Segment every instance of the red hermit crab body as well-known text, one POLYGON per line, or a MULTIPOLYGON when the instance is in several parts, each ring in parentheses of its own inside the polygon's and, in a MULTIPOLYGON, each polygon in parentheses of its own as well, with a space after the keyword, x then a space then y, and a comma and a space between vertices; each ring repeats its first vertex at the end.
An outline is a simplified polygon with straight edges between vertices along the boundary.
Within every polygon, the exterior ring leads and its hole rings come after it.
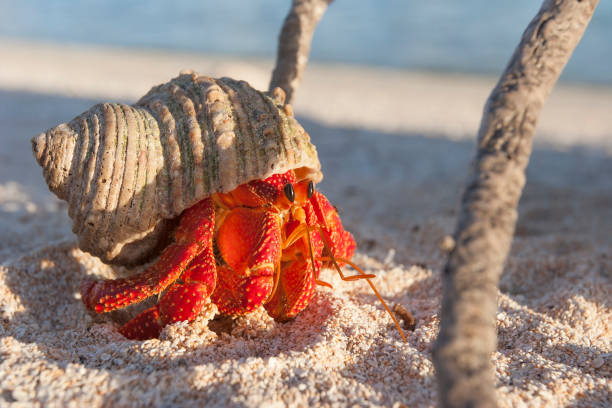
POLYGON ((344 230, 335 208, 313 186, 323 178, 316 149, 307 132, 296 121, 280 87, 269 93, 258 92, 245 82, 226 78, 216 79, 189 72, 153 88, 134 105, 110 103, 97 104, 71 121, 52 128, 32 139, 32 148, 49 188, 61 199, 66 200, 80 248, 108 263, 133 266, 158 258, 154 264, 143 271, 125 279, 98 281, 86 279, 81 286, 82 300, 88 308, 101 313, 135 304, 155 294, 161 295, 158 303, 123 326, 120 331, 129 338, 141 339, 157 337, 164 326, 175 321, 193 320, 210 298, 221 313, 229 315, 245 314, 262 305, 273 318, 280 321, 290 319, 306 307, 317 284, 330 286, 317 278, 321 267, 333 266, 345 280, 366 279, 382 302, 368 276, 356 267, 360 274, 345 278, 338 265, 349 262, 356 246, 352 236, 344 230))
POLYGON ((318 282, 319 268, 331 265, 333 256, 340 263, 352 256, 356 245, 351 234, 344 230, 337 212, 324 195, 315 190, 311 180, 297 180, 294 170, 242 185, 231 192, 218 194, 203 200, 184 212, 174 233, 174 241, 162 253, 158 261, 140 274, 124 279, 99 281, 85 280, 81 286, 82 298, 87 307, 100 313, 127 306, 164 291, 158 304, 143 312, 122 327, 119 331, 130 339, 144 339, 157 337, 164 326, 174 322, 194 319, 210 297, 222 314, 237 315, 248 313, 262 305, 275 320, 283 321, 294 317, 308 305, 318 282))

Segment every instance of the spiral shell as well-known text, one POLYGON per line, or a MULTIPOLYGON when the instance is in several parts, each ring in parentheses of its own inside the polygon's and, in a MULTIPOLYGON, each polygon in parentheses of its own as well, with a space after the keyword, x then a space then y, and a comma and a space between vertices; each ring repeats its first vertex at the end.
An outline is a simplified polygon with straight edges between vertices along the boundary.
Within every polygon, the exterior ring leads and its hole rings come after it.
POLYGON ((293 117, 291 107, 284 104, 284 94, 278 87, 271 95, 254 90, 248 83, 227 78, 215 79, 189 72, 152 89, 133 106, 113 103, 97 104, 68 123, 61 124, 32 139, 33 152, 51 191, 69 204, 68 213, 73 221, 73 232, 79 237, 79 247, 110 263, 133 264, 146 260, 162 242, 173 218, 202 199, 215 193, 230 191, 242 183, 294 169, 318 183, 322 178, 317 153, 308 135, 293 117))

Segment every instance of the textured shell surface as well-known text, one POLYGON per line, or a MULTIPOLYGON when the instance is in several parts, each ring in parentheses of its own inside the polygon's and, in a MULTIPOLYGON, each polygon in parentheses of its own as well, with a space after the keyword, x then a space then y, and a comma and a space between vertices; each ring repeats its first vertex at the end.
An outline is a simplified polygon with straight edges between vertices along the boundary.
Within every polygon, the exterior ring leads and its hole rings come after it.
POLYGON ((246 182, 294 169, 316 182, 322 179, 316 148, 312 144, 309 136, 293 117, 291 106, 284 104, 283 90, 277 89, 270 94, 257 91, 246 82, 227 78, 215 79, 189 72, 153 88, 134 105, 111 103, 97 104, 68 123, 61 124, 33 138, 32 148, 50 190, 68 203, 68 212, 73 222, 73 231, 78 237, 80 247, 109 263, 136 264, 147 260, 163 242, 172 219, 202 199, 215 193, 229 191, 246 182))

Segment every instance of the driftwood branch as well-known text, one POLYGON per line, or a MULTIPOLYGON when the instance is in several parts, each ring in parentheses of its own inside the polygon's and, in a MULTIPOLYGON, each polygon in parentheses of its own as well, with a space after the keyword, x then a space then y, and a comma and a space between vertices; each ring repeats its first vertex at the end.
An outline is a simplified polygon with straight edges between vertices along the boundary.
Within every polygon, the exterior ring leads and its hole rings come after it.
POLYGON ((543 105, 588 24, 598 0, 545 0, 539 12, 528 26, 506 69, 487 101, 478 135, 477 152, 463 197, 455 236, 456 245, 449 256, 443 275, 443 296, 441 314, 440 331, 433 353, 439 386, 441 403, 443 407, 487 407, 496 405, 494 374, 489 359, 496 346, 495 318, 497 309, 497 289, 500 274, 510 248, 517 217, 517 206, 525 181, 525 171, 531 152, 536 123, 543 105))
POLYGON ((279 38, 276 65, 272 75, 269 90, 271 91, 276 87, 280 87, 286 92, 286 103, 292 103, 296 91, 300 84, 308 60, 312 38, 316 27, 327 7, 334 0, 293 0, 291 9, 284 22, 279 38))

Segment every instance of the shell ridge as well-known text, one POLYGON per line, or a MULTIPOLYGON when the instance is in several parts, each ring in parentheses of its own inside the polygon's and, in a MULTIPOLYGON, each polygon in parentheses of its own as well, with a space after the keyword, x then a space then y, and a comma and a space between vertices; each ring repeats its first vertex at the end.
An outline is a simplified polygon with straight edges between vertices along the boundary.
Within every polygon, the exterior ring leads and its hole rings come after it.
POLYGON ((186 114, 186 122, 188 141, 192 157, 192 184, 191 197, 190 201, 196 203, 204 194, 204 180, 203 159, 204 147, 202 139, 202 130, 200 127, 198 119, 198 101, 193 96, 190 91, 194 88, 193 82, 187 82, 184 88, 180 82, 177 86, 182 95, 181 102, 182 100, 183 110, 186 114))
POLYGON ((261 177, 267 177, 277 171, 276 166, 278 160, 285 146, 278 142, 283 140, 275 126, 271 125, 271 121, 274 116, 264 94, 256 89, 252 88, 245 81, 238 81, 237 83, 245 94, 249 95, 249 100, 251 104, 250 114, 251 118, 251 125, 253 128, 253 133, 258 136, 257 140, 259 147, 258 151, 261 162, 265 164, 267 168, 261 169, 262 173, 261 177))
POLYGON ((144 217, 143 208, 146 195, 148 190, 152 188, 147 182, 147 153, 148 147, 146 143, 148 130, 146 124, 146 117, 142 114, 142 109, 134 108, 133 113, 136 117, 137 130, 134 137, 137 137, 138 146, 137 147, 136 159, 137 167, 133 191, 133 195, 130 200, 129 209, 127 216, 132 223, 137 222, 137 228, 139 229, 147 227, 146 217, 144 217))
POLYGON ((43 132, 36 136, 31 139, 31 143, 32 151, 36 161, 38 162, 42 169, 43 177, 45 176, 46 170, 43 163, 47 160, 48 156, 48 146, 47 142, 48 134, 51 129, 50 129, 45 132, 43 132))
MULTIPOLYGON (((92 202, 83 225, 84 238, 89 246, 94 244, 96 233, 100 226, 108 197, 109 193, 111 177, 114 166, 113 162, 117 147, 117 136, 116 119, 111 104, 103 104, 102 109, 103 123, 100 129, 100 139, 101 145, 98 152, 99 156, 97 161, 95 178, 101 182, 94 185, 92 202)), ((103 247, 107 247, 108 243, 108 239, 101 235, 99 238, 103 247)))
MULTIPOLYGON (((167 204, 170 199, 170 183, 171 185, 170 171, 168 167, 169 159, 168 161, 167 150, 164 146, 165 142, 160 117, 153 106, 157 101, 148 96, 158 87, 155 87, 138 102, 138 106, 144 109, 152 118, 146 121, 147 126, 151 131, 151 138, 147 137, 147 169, 146 186, 152 186, 145 197, 149 198, 149 200, 144 200, 142 204, 143 210, 148 202, 159 214, 168 214, 167 204), (157 161, 161 160, 161 169, 156 168, 155 158, 158 153, 157 161), (158 146, 151 140, 157 136, 158 146)), ((153 217, 156 215, 154 210, 150 216, 153 217)))
POLYGON ((290 146, 286 149, 289 155, 288 159, 291 161, 297 161, 297 158, 295 156, 298 151, 299 153, 299 147, 298 142, 291 137, 292 130, 289 125, 285 115, 279 113, 280 122, 279 127, 283 135, 283 143, 290 146))
POLYGON ((194 200, 198 200, 202 197, 209 195, 211 191, 209 177, 207 177, 205 165, 206 161, 206 149, 208 137, 208 129, 206 124, 205 113, 202 102, 204 98, 200 92, 197 82, 197 75, 192 74, 190 75, 181 75, 177 80, 177 85, 185 95, 190 103, 189 110, 193 109, 193 114, 189 124, 190 128, 189 136, 192 146, 194 168, 193 172, 194 182, 194 200))
POLYGON ((172 124, 173 132, 172 130, 173 142, 168 146, 172 149, 170 152, 172 159, 171 165, 173 170, 171 176, 176 187, 173 192, 169 206, 172 210, 172 214, 178 215, 177 208, 175 204, 177 199, 181 200, 181 207, 185 206, 188 201, 184 199, 188 196, 189 174, 189 157, 186 151, 184 134, 181 117, 182 109, 178 105, 174 99, 174 85, 172 81, 160 87, 160 92, 159 99, 167 111, 167 122, 172 124), (180 182, 180 190, 178 185, 180 182))
POLYGON ((48 153, 45 158, 43 165, 43 167, 47 170, 44 175, 46 183, 48 184, 51 190, 55 192, 63 195, 63 193, 57 190, 56 183, 54 179, 56 174, 52 165, 54 166, 56 161, 57 153, 56 140, 50 136, 52 136, 51 131, 46 135, 46 144, 48 153))
POLYGON ((267 163, 267 149, 274 146, 273 140, 267 140, 268 138, 263 136, 263 130, 262 126, 268 117, 265 113, 265 108, 261 101, 260 92, 252 87, 245 81, 241 81, 231 80, 233 85, 237 91, 244 95, 245 102, 243 104, 248 117, 249 131, 252 138, 253 152, 255 153, 256 159, 258 165, 256 169, 257 174, 262 176, 257 178, 266 177, 269 170, 267 163))
POLYGON ((209 77, 201 76, 195 80, 197 90, 200 95, 200 99, 202 106, 202 119, 201 128, 206 130, 203 140, 207 152, 211 152, 206 154, 205 169, 207 176, 210 193, 215 190, 216 184, 215 180, 219 172, 218 165, 218 161, 216 156, 213 152, 215 144, 215 138, 212 123, 208 115, 208 110, 206 100, 207 91, 211 82, 209 77))
POLYGON ((59 156, 60 158, 56 176, 57 184, 57 188, 62 191, 63 199, 66 200, 70 198, 70 187, 71 183, 70 172, 72 168, 72 162, 74 157, 74 153, 76 140, 76 133, 67 125, 65 125, 68 131, 64 133, 61 139, 61 147, 59 156))
POLYGON ((88 112, 90 113, 86 115, 86 120, 88 124, 90 139, 88 143, 88 151, 85 159, 86 163, 85 170, 83 175, 85 182, 84 188, 81 192, 81 199, 78 205, 80 210, 77 213, 77 217, 73 219, 73 231, 78 235, 84 231, 84 224, 90 209, 93 198, 93 190, 92 185, 98 164, 98 157, 97 153, 99 149, 100 137, 99 139, 100 119, 97 113, 101 106, 97 105, 88 112))
MULTIPOLYGON (((68 205, 68 215, 72 220, 77 210, 76 205, 80 190, 80 181, 78 175, 80 173, 79 168, 79 159, 83 148, 81 143, 80 142, 75 144, 73 157, 72 158, 72 162, 70 166, 69 177, 67 181, 67 193, 65 199, 68 205)), ((79 120, 78 116, 69 123, 74 124, 80 129, 76 133, 82 135, 84 132, 82 127, 78 126, 79 120)))
POLYGON ((275 119, 273 121, 274 125, 267 127, 262 134, 263 137, 269 137, 273 134, 277 135, 278 144, 281 148, 279 152, 277 152, 280 162, 284 159, 292 162, 293 158, 290 152, 289 145, 287 140, 288 136, 281 125, 282 121, 281 115, 276 105, 275 101, 266 94, 260 93, 260 96, 267 108, 268 113, 275 119))
POLYGON ((115 240, 115 234, 107 234, 110 220, 116 216, 115 210, 116 204, 115 195, 115 191, 119 183, 116 179, 119 173, 118 168, 123 167, 121 160, 121 126, 122 120, 116 109, 117 104, 109 103, 107 108, 112 119, 114 126, 109 129, 113 136, 112 140, 114 151, 108 154, 109 175, 106 179, 106 184, 105 192, 100 195, 100 207, 94 210, 98 222, 94 231, 92 231, 92 241, 95 235, 108 242, 104 243, 107 247, 113 244, 115 240))
POLYGON ((51 136, 53 129, 51 129, 44 133, 44 149, 42 154, 41 152, 41 160, 39 161, 41 166, 44 170, 43 175, 47 183, 49 183, 50 172, 48 171, 49 163, 53 155, 53 152, 51 146, 52 141, 51 136))
POLYGON ((73 219, 78 208, 79 198, 82 192, 83 174, 83 168, 82 164, 85 154, 86 156, 89 140, 89 131, 85 117, 82 115, 73 120, 74 126, 79 128, 78 134, 83 136, 77 141, 70 172, 71 179, 69 185, 68 210, 69 217, 73 219))
POLYGON ((159 185, 168 186, 169 180, 169 176, 164 162, 165 158, 160 134, 160 130, 153 114, 147 110, 143 110, 142 113, 146 119, 144 123, 146 128, 149 130, 145 136, 145 142, 147 149, 145 152, 145 157, 147 165, 145 183, 146 188, 141 205, 141 211, 142 217, 148 227, 154 224, 157 217, 160 212, 160 207, 157 206, 158 200, 160 196, 159 191, 162 187, 159 185))
POLYGON ((172 98, 168 98, 168 105, 175 119, 177 130, 177 135, 180 141, 179 145, 181 149, 181 161, 183 173, 183 201, 186 206, 191 206, 194 201, 195 192, 194 177, 194 157, 193 148, 190 136, 190 126, 189 122, 193 109, 189 109, 189 103, 193 108, 193 104, 177 84, 172 81, 169 91, 172 98))
POLYGON ((90 111, 90 115, 86 115, 90 122, 90 140, 89 145, 92 149, 88 149, 87 164, 84 175, 86 181, 85 190, 81 193, 83 197, 80 204, 80 210, 73 222, 73 232, 79 236, 86 233, 85 224, 93 202, 94 192, 95 188, 92 183, 94 181, 97 167, 99 166, 98 157, 100 138, 99 139, 100 122, 104 120, 97 116, 102 105, 96 105, 90 111))
POLYGON ((179 142, 177 139, 175 122, 168 108, 160 99, 156 99, 152 104, 151 108, 161 126, 159 126, 159 132, 164 161, 163 165, 166 170, 167 179, 163 178, 157 184, 157 201, 161 206, 161 212, 164 217, 171 218, 175 215, 175 208, 182 204, 182 178, 180 168, 180 151, 179 142))
POLYGON ((129 218, 131 199, 137 194, 136 187, 138 166, 137 162, 138 158, 138 150, 140 137, 137 131, 138 126, 136 117, 134 111, 136 109, 124 104, 119 104, 125 123, 125 144, 124 165, 122 177, 122 181, 118 195, 117 216, 111 226, 113 228, 121 228, 121 226, 131 227, 132 223, 136 223, 136 219, 132 220, 129 218))
MULTIPOLYGON (((182 134, 180 127, 181 125, 179 117, 176 113, 176 104, 168 98, 167 95, 161 94, 160 99, 164 113, 164 120, 167 126, 165 129, 167 133, 166 136, 168 142, 166 146, 168 150, 170 160, 169 164, 171 169, 170 175, 171 185, 171 190, 170 200, 167 206, 170 217, 180 214, 185 206, 184 195, 185 197, 185 168, 188 167, 188 157, 183 154, 184 150, 182 134)), ((165 85, 170 86, 170 84, 165 85)))
MULTIPOLYGON (((103 224, 98 232, 103 235, 113 227, 120 217, 121 206, 119 205, 120 193, 124 185, 123 178, 125 174, 127 147, 127 124, 124 112, 120 104, 113 104, 113 108, 115 115, 117 134, 117 144, 111 182, 110 181, 109 192, 103 218, 103 224)), ((114 244, 115 238, 122 239, 122 234, 114 234, 109 234, 111 240, 111 244, 114 244)))
MULTIPOLYGON (((117 170, 121 179, 121 190, 115 194, 116 211, 107 211, 105 215, 112 215, 110 221, 106 226, 109 231, 113 231, 106 256, 110 259, 114 259, 126 249, 126 256, 129 261, 133 249, 128 244, 145 237, 154 230, 154 225, 145 225, 143 230, 139 225, 140 215, 131 220, 128 215, 132 201, 138 194, 135 189, 136 176, 133 167, 137 160, 135 144, 140 145, 140 133, 135 138, 133 133, 138 125, 136 118, 139 109, 123 104, 116 104, 115 108, 117 112, 118 120, 117 124, 119 137, 121 142, 116 154, 121 156, 124 166, 117 170), (122 193, 127 193, 127 198, 121 198, 122 193), (132 159, 126 159, 130 151, 132 159), (129 175, 126 180, 125 174, 129 175)), ((154 243, 140 244, 140 251, 149 251, 154 248, 154 243)))
POLYGON ((236 186, 237 174, 237 168, 235 160, 236 156, 234 142, 236 136, 234 132, 234 123, 231 117, 228 117, 228 111, 227 106, 229 103, 227 96, 215 81, 211 80, 212 85, 207 88, 205 104, 209 118, 210 116, 213 132, 214 148, 217 152, 216 158, 218 171, 215 177, 215 189, 221 192, 228 192, 236 186))
POLYGON ((168 205, 172 217, 178 215, 188 202, 187 195, 188 197, 189 173, 189 156, 186 151, 184 134, 181 117, 182 117, 182 111, 172 96, 174 85, 172 81, 160 87, 160 93, 158 97, 163 107, 164 115, 164 120, 169 130, 167 135, 169 143, 166 144, 170 159, 170 165, 171 193, 168 205))
POLYGON ((251 156, 250 152, 257 152, 254 142, 254 137, 248 126, 249 120, 242 105, 244 95, 240 95, 236 89, 232 87, 227 78, 223 78, 218 81, 219 86, 227 95, 230 102, 230 108, 236 125, 235 128, 238 132, 235 143, 236 145, 236 157, 240 171, 238 175, 239 179, 248 179, 247 175, 259 174, 257 160, 250 160, 251 156))
MULTIPOLYGON (((294 161, 298 161, 298 157, 303 155, 303 139, 298 137, 288 137, 286 138, 292 145, 292 151, 297 157, 294 157, 294 161)), ((293 122, 285 115, 281 113, 280 115, 282 119, 282 125, 285 132, 290 136, 292 133, 301 131, 296 127, 295 127, 293 122)))
POLYGON ((115 138, 114 151, 112 155, 109 154, 109 164, 113 167, 109 170, 110 175, 107 179, 106 197, 100 199, 101 207, 95 210, 98 222, 94 231, 92 231, 92 240, 94 234, 104 238, 109 241, 106 245, 111 247, 115 241, 116 234, 108 234, 112 222, 117 216, 116 210, 117 198, 116 190, 120 188, 121 184, 121 180, 119 180, 119 175, 122 171, 124 165, 121 159, 123 147, 122 144, 122 117, 117 110, 118 104, 109 104, 109 108, 112 113, 114 121, 114 132, 115 138))

